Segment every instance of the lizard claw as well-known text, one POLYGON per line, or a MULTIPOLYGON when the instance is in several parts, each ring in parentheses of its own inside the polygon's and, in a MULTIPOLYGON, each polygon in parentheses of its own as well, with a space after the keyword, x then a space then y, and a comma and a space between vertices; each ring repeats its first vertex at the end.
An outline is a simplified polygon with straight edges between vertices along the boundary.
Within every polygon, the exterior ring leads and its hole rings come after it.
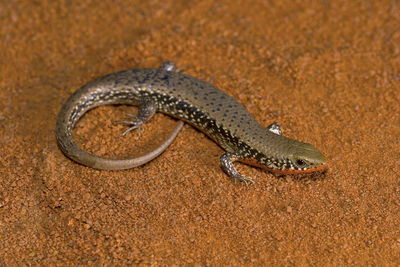
POLYGON ((254 184, 254 180, 245 176, 239 175, 241 176, 233 177, 233 178, 236 184, 237 181, 242 182, 244 182, 246 186, 249 186, 250 184, 254 184))
MULTIPOLYGON (((131 126, 120 135, 123 136, 136 129, 141 129, 141 125, 144 123, 138 119, 137 115, 129 114, 127 114, 126 117, 128 117, 132 119, 133 120, 127 121, 117 121, 113 123, 118 124, 124 125, 131 126)), ((140 136, 140 131, 138 131, 138 135, 140 136)))

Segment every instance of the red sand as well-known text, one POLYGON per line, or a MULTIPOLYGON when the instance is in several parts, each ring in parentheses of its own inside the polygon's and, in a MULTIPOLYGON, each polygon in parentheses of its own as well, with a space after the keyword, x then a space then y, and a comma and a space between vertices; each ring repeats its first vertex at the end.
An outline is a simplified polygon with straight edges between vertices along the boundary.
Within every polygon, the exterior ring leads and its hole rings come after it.
MULTIPOLYGON (((0 265, 33 264, 142 264, 161 265, 197 263, 203 265, 399 265, 400 245, 400 141, 400 4, 396 1, 317 1, 307 4, 302 1, 116 1, 109 1, 4 1, 0 5, 0 100, 0 173, 0 265), (253 186, 232 183, 219 167, 220 147, 190 126, 185 127, 171 147, 153 162, 136 169, 114 172, 93 170, 70 161, 57 148, 54 133, 56 115, 69 95, 80 86, 95 77, 126 68, 158 67, 165 59, 172 60, 186 73, 212 83, 236 98, 265 126, 276 120, 283 125, 285 135, 314 144, 330 158, 330 169, 326 175, 276 177, 259 169, 240 165, 241 171, 257 181, 253 186)), ((143 153, 165 137, 176 122, 161 114, 146 125, 140 139, 135 133, 120 138, 123 127, 111 124, 135 109, 128 107, 99 107, 83 118, 74 133, 84 148, 102 156, 121 157, 143 153)))

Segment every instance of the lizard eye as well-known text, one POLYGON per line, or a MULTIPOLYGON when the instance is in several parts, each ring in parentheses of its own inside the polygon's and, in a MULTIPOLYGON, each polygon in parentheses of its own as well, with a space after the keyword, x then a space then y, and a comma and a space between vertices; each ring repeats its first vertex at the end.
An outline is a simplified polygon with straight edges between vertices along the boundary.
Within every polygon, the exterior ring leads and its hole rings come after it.
POLYGON ((307 166, 307 165, 306 161, 305 161, 301 159, 297 159, 295 162, 295 165, 300 168, 303 168, 307 166))

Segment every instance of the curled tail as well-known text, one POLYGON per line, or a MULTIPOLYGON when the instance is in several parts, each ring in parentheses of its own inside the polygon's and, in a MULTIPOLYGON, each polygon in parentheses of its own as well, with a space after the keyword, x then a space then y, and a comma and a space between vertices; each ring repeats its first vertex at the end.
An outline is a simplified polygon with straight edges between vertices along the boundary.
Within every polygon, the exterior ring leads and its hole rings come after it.
POLYGON ((120 170, 132 168, 140 166, 152 160, 164 152, 173 141, 176 137, 182 128, 184 124, 182 121, 179 121, 178 125, 170 135, 160 146, 148 153, 142 156, 134 158, 122 159, 110 159, 97 156, 87 152, 79 148, 73 140, 70 132, 64 127, 57 125, 57 131, 56 135, 59 147, 66 156, 75 161, 83 165, 97 169, 108 170, 120 170))
POLYGON ((77 121, 89 110, 99 106, 111 104, 123 104, 140 105, 141 97, 135 88, 140 85, 136 85, 137 77, 145 77, 153 75, 159 70, 146 69, 141 70, 128 70, 114 73, 92 81, 77 90, 66 102, 59 113, 56 126, 56 136, 59 147, 66 156, 75 161, 83 165, 97 169, 110 170, 119 170, 133 168, 144 164, 150 161, 164 152, 173 141, 182 128, 184 123, 181 121, 167 139, 158 147, 152 151, 140 157, 125 159, 109 159, 97 156, 80 149, 74 141, 72 137, 72 131, 77 121), (132 85, 128 88, 123 84, 128 80, 132 80, 132 85))

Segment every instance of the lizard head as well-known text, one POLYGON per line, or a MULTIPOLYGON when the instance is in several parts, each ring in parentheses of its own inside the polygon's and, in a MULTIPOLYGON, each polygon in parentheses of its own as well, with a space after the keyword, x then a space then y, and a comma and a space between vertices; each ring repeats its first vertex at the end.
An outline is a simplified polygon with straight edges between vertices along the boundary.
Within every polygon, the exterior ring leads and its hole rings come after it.
POLYGON ((323 170, 327 168, 327 161, 323 154, 310 144, 296 141, 292 140, 290 146, 285 149, 286 151, 284 156, 280 155, 264 156, 269 154, 266 153, 260 157, 256 158, 246 158, 240 161, 245 163, 265 169, 269 171, 284 174, 293 174, 308 173, 315 172, 323 170))
POLYGON ((310 144, 300 142, 296 142, 292 148, 293 152, 285 159, 285 164, 284 169, 282 168, 274 171, 285 173, 307 173, 312 172, 319 171, 327 167, 326 161, 327 161, 323 154, 310 144))

